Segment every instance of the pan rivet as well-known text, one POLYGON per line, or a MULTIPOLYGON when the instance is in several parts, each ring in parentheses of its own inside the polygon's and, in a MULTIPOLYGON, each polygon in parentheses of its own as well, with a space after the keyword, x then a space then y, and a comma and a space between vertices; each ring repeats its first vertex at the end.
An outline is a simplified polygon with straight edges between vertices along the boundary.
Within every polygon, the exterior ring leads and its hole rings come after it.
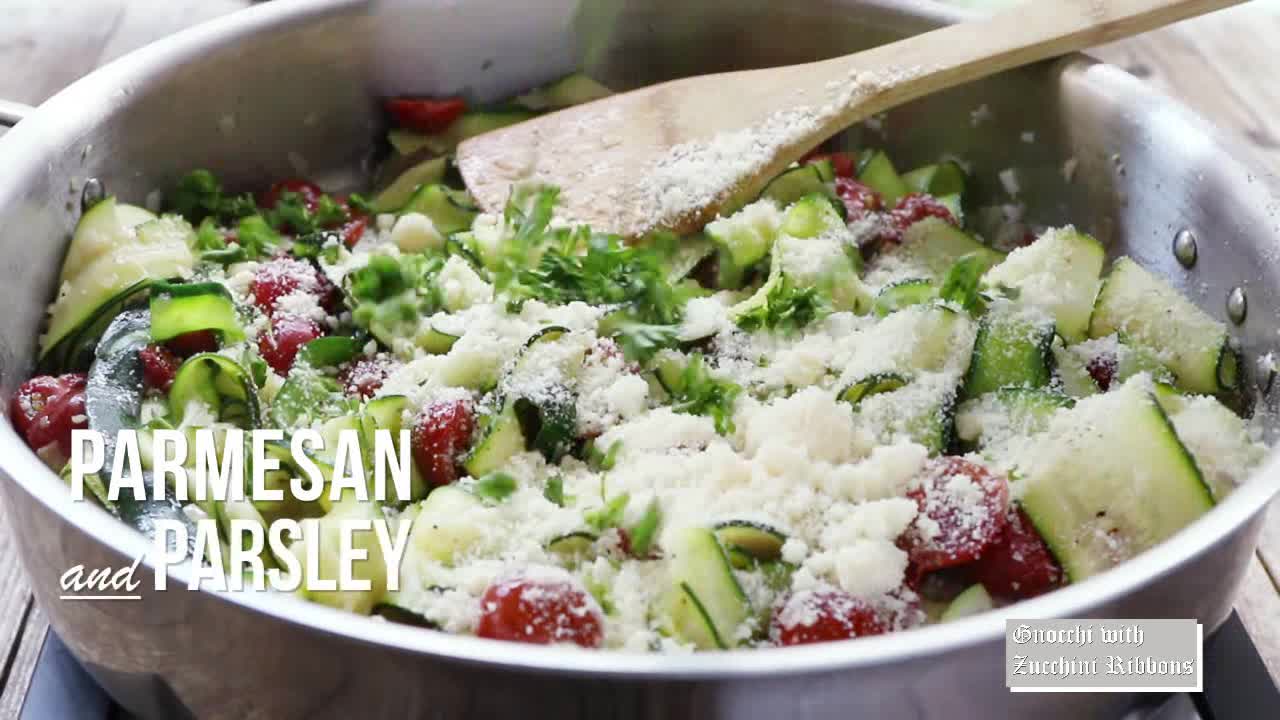
POLYGON ((102 200, 105 196, 103 184, 96 178, 87 178, 82 189, 81 204, 81 211, 85 212, 102 200))
POLYGON ((1185 229, 1178 232, 1175 237, 1173 243, 1173 254, 1180 264, 1186 268, 1190 268, 1194 266, 1197 260, 1198 251, 1196 236, 1189 230, 1185 229))
POLYGON ((1227 298, 1226 307, 1228 316, 1237 326, 1243 323, 1247 314, 1247 298, 1244 289, 1238 286, 1230 291, 1227 298))

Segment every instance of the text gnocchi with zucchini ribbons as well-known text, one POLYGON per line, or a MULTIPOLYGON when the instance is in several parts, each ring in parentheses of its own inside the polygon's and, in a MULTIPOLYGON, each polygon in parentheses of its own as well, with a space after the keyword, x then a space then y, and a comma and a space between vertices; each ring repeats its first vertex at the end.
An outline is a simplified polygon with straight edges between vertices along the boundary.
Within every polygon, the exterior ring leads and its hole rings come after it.
MULTIPOLYGON (((968 194, 967 169, 948 159, 900 174, 889 155, 871 148, 814 155, 777 176, 757 199, 684 238, 658 233, 632 245, 558 217, 556 187, 519 186, 501 215, 480 214, 450 161, 453 147, 471 135, 609 92, 576 74, 495 108, 473 108, 459 98, 391 99, 391 154, 375 195, 337 194, 300 178, 277 181, 259 194, 234 192, 200 169, 168 190, 161 214, 109 197, 85 212, 70 243, 34 376, 12 397, 10 417, 35 452, 56 470, 68 462, 71 430, 269 428, 337 433, 408 429, 413 482, 387 501, 258 499, 235 510, 266 525, 278 519, 376 517, 410 528, 397 591, 385 590, 385 561, 358 566, 371 589, 361 593, 299 592, 313 600, 436 630, 512 641, 645 651, 706 650, 799 644, 875 635, 963 617, 1085 579, 1139 554, 1190 524, 1245 479, 1267 451, 1249 415, 1238 358, 1226 328, 1132 258, 1108 259, 1101 243, 1077 229, 1003 224, 968 194)), ((219 517, 217 501, 189 504, 102 499, 110 511, 141 527, 151 518, 219 517)), ((292 472, 286 461, 271 481, 286 488, 292 472)), ((322 469, 334 461, 323 448, 313 458, 322 469)), ((322 531, 320 556, 338 552, 322 531)))

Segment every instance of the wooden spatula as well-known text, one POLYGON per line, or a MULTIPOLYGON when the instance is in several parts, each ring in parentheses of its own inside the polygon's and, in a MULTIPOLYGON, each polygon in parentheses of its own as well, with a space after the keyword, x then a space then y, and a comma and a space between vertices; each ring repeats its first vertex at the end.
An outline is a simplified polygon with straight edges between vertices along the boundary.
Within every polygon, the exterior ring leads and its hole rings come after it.
POLYGON ((730 204, 754 197, 768 180, 827 138, 861 120, 918 97, 1019 66, 1138 33, 1241 2, 1237 0, 1028 0, 1023 4, 986 19, 954 25, 852 55, 800 65, 699 76, 664 83, 577 106, 471 138, 458 147, 458 163, 468 187, 486 211, 501 211, 515 182, 531 180, 561 187, 559 216, 634 238, 656 229, 694 231, 730 204))

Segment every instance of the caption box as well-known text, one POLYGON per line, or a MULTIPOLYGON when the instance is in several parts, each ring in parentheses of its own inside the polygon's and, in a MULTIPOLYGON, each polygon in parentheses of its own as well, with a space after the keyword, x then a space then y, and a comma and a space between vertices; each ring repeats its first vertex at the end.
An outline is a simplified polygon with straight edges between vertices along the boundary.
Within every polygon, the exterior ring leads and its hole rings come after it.
POLYGON ((1006 621, 1006 685, 1014 692, 1200 692, 1203 685, 1203 627, 1192 619, 1058 620, 1029 620, 1011 619, 1006 621))

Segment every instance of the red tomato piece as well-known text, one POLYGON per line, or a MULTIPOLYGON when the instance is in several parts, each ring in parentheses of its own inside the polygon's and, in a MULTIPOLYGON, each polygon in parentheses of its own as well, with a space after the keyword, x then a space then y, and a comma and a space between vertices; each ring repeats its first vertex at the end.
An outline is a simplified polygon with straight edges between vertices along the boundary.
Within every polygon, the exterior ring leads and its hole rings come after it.
POLYGON ((1009 514, 1009 521, 1001 535, 972 566, 973 577, 991 593, 1008 598, 1023 599, 1040 595, 1062 585, 1064 573, 1028 516, 1018 507, 1009 514))
POLYGON ((836 178, 852 178, 856 175, 857 153, 853 152, 832 152, 830 153, 818 153, 807 157, 804 162, 811 163, 827 160, 831 162, 836 178))
POLYGON ((1106 392, 1110 387, 1118 370, 1118 359, 1115 354, 1107 352, 1090 358, 1086 364, 1086 369, 1101 391, 1106 392))
POLYGON ((165 348, 182 359, 203 352, 216 352, 220 346, 217 334, 212 330, 207 329, 184 333, 165 342, 165 348))
POLYGON ((166 347, 160 345, 150 344, 138 351, 142 366, 144 385, 166 392, 171 386, 181 363, 180 359, 166 347))
POLYGON ((367 216, 359 215, 353 213, 350 220, 343 224, 339 231, 344 245, 349 249, 355 246, 363 236, 367 228, 368 222, 367 216))
POLYGON ((444 132, 466 111, 466 102, 461 98, 453 97, 441 99, 393 98, 386 101, 385 106, 397 126, 426 134, 434 134, 444 132))
POLYGON ((868 602, 834 587, 814 590, 802 590, 792 594, 774 613, 769 634, 777 644, 785 646, 834 641, 881 634, 889 631, 889 626, 877 611, 868 602))
POLYGON ((928 217, 938 217, 954 225, 958 224, 948 208, 935 198, 929 195, 920 193, 913 193, 900 198, 891 214, 894 226, 903 232, 912 225, 928 217))
POLYGON ((307 318, 282 314, 272 319, 270 328, 258 337, 258 346, 261 357, 280 375, 287 375, 300 348, 308 342, 321 337, 324 333, 318 324, 307 318))
POLYGON ((284 193, 294 193, 300 197, 308 211, 314 211, 318 205, 320 197, 324 194, 319 186, 307 180, 294 178, 274 183, 267 192, 263 194, 260 203, 264 209, 275 209, 284 193))
POLYGON ((374 395, 392 371, 389 362, 376 358, 359 358, 348 365, 338 376, 338 380, 347 395, 368 398, 374 395))
POLYGON ((475 426, 474 408, 468 399, 436 401, 423 408, 416 417, 412 428, 411 448, 416 466, 432 486, 442 486, 452 483, 458 476, 457 465, 459 457, 469 449, 475 426))
POLYGON ((256 305, 267 315, 274 313, 280 298, 299 291, 320 296, 323 290, 317 270, 305 261, 284 257, 280 257, 265 263, 258 267, 250 284, 249 289, 253 296, 256 305))
POLYGON ((862 219, 872 212, 880 211, 883 207, 881 196, 869 187, 851 178, 838 176, 835 181, 836 192, 843 202, 846 208, 848 222, 855 222, 862 219))
POLYGON ((15 427, 33 450, 40 450, 51 446, 55 447, 63 460, 70 456, 72 430, 87 428, 87 417, 85 413, 85 392, 87 377, 82 373, 71 373, 58 376, 39 376, 29 379, 20 386, 11 401, 10 417, 15 427))
POLYGON ((564 578, 534 578, 516 575, 496 582, 487 589, 481 599, 481 615, 476 631, 477 637, 537 644, 573 643, 586 648, 598 648, 603 641, 603 617, 598 604, 566 573, 564 578))
POLYGON ((956 457, 942 457, 928 463, 923 478, 906 494, 917 502, 920 513, 904 538, 912 569, 919 574, 974 562, 998 539, 1008 523, 1009 498, 1007 481, 978 464, 956 457))

